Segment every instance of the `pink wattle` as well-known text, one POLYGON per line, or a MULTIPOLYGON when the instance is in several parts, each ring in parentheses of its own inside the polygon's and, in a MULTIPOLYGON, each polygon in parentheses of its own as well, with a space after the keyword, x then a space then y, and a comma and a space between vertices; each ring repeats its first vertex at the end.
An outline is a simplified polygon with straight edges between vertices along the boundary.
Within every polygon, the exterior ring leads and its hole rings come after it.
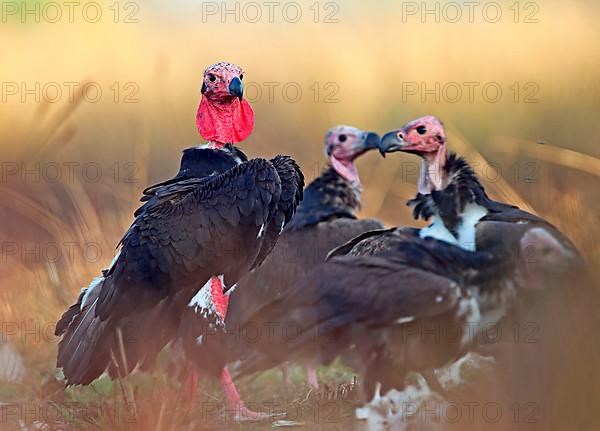
POLYGON ((222 101, 210 100, 203 96, 197 112, 196 119, 197 129, 202 137, 208 141, 224 143, 236 143, 242 141, 252 133, 254 124, 254 113, 249 103, 244 99, 240 100, 236 98, 226 101, 222 101))

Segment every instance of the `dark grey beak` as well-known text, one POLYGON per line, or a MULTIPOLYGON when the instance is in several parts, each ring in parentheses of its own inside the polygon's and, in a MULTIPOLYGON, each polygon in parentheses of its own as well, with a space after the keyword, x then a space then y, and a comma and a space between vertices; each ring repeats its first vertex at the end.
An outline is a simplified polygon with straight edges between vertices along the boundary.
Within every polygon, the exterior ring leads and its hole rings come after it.
POLYGON ((228 89, 230 94, 236 97, 241 101, 243 96, 243 86, 242 82, 238 77, 234 77, 230 83, 228 89))
POLYGON ((379 147, 379 151, 385 158, 385 154, 402 150, 406 143, 402 137, 401 130, 396 130, 387 133, 382 137, 379 147))
POLYGON ((371 132, 364 132, 361 138, 361 148, 365 151, 373 149, 379 149, 380 141, 380 137, 377 133, 371 132))

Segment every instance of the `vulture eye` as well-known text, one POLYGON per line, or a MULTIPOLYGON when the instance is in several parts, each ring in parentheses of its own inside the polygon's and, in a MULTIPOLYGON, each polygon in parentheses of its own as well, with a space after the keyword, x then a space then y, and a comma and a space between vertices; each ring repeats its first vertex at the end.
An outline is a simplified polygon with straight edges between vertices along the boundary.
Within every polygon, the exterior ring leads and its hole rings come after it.
POLYGON ((345 134, 341 134, 338 138, 339 141, 341 142, 345 142, 347 140, 347 136, 345 134))
POLYGON ((416 130, 420 135, 424 135, 425 134, 427 130, 425 126, 421 125, 416 128, 416 130))
POLYGON ((215 75, 211 74, 209 74, 209 79, 211 82, 215 82, 216 80, 216 79, 215 75))
POLYGON ((243 80, 244 76, 242 73, 240 76, 240 80, 243 80))

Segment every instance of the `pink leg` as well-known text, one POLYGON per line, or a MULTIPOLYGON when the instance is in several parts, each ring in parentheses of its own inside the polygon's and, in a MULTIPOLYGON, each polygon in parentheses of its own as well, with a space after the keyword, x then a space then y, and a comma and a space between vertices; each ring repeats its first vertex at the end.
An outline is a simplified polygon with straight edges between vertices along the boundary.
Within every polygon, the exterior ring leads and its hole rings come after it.
POLYGON ((199 372, 192 367, 193 366, 188 366, 187 368, 185 386, 185 405, 186 411, 190 411, 196 403, 196 399, 197 391, 199 380, 199 372))
POLYGON ((279 416, 278 414, 272 414, 261 412, 255 412, 247 408, 243 400, 242 400, 226 366, 222 372, 220 380, 226 403, 226 408, 228 412, 234 412, 234 419, 239 422, 246 421, 252 421, 263 420, 279 416))
POLYGON ((317 372, 315 367, 313 366, 306 366, 307 380, 309 385, 313 387, 314 389, 318 389, 319 387, 317 372))
MULTIPOLYGON (((221 374, 220 381, 226 403, 226 408, 228 412, 234 412, 234 419, 239 422, 244 421, 254 421, 267 419, 280 416, 279 414, 271 414, 260 412, 255 412, 247 408, 244 402, 241 398, 229 372, 227 367, 224 367, 221 374)), ((212 277, 211 284, 211 295, 212 299, 215 304, 218 313, 224 321, 225 320, 228 308, 229 296, 223 294, 223 285, 218 277, 212 277)))

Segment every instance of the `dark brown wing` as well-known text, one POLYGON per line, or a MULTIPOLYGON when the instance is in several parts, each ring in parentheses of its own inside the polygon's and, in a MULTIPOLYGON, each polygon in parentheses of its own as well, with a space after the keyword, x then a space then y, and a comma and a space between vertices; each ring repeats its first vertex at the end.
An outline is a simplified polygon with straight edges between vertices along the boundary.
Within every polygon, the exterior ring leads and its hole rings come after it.
POLYGON ((266 305, 279 299, 313 268, 324 261, 326 255, 332 248, 364 231, 381 227, 381 223, 375 220, 358 220, 347 218, 343 218, 323 222, 306 227, 300 230, 285 231, 280 237, 272 251, 267 257, 263 264, 248 274, 238 282, 236 289, 230 297, 229 310, 227 321, 228 326, 243 325, 247 318, 266 305))
MULTIPOLYGON (((314 269, 281 300, 282 304, 274 303, 259 311, 261 319, 277 323, 275 338, 263 337, 252 347, 259 353, 244 361, 237 371, 238 375, 256 372, 302 355, 313 356, 323 348, 329 348, 333 342, 337 351, 342 352, 350 341, 336 338, 339 331, 350 331, 355 324, 373 329, 398 324, 403 319, 416 319, 429 318, 449 312, 457 307, 461 292, 453 280, 395 262, 389 259, 372 256, 345 256, 334 258, 314 269), (285 332, 281 328, 298 327, 299 337, 292 342, 285 338, 285 332)), ((255 320, 250 316, 250 323, 255 320)))

